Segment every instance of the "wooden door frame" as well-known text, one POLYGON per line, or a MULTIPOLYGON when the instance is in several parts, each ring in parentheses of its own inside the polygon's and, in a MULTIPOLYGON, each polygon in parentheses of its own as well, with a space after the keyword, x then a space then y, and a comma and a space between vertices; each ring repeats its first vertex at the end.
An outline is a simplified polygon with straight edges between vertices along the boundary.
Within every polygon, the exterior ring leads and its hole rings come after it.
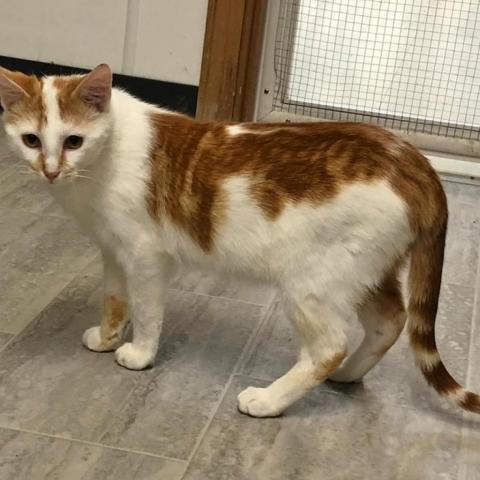
POLYGON ((201 120, 218 120, 249 121, 253 119, 258 82, 258 78, 266 20, 268 0, 209 0, 208 7, 196 117, 201 120))

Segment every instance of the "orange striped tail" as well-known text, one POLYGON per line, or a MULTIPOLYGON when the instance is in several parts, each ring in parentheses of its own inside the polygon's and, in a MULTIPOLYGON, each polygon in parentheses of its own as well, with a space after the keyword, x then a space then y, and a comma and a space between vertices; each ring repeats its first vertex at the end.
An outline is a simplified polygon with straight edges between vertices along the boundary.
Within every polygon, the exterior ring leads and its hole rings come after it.
POLYGON ((446 397, 465 410, 480 413, 480 396, 468 391, 456 382, 447 370, 440 358, 435 339, 435 321, 437 313, 442 274, 447 223, 446 217, 441 228, 434 233, 421 236, 412 250, 409 283, 410 298, 408 308, 410 342, 414 352, 416 361, 428 383, 442 396, 446 397))

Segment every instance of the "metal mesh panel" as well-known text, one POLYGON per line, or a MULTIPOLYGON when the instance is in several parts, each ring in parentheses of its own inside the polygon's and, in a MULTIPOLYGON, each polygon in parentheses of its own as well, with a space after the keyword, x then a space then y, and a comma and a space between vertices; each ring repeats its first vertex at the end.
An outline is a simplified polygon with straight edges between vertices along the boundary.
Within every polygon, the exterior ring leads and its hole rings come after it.
POLYGON ((276 82, 274 104, 274 109, 326 119, 362 121, 379 124, 389 128, 476 140, 480 140, 480 12, 480 1, 468 0, 282 0, 275 47, 276 82))

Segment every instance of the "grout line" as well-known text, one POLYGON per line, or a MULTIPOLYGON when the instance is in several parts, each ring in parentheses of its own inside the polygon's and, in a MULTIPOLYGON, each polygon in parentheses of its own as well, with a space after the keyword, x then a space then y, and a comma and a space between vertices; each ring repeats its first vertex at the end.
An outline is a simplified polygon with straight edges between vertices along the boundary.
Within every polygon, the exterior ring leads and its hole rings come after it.
POLYGON ((187 457, 185 468, 179 480, 183 480, 192 461, 205 437, 205 436, 211 425, 217 413, 219 408, 225 397, 231 385, 234 375, 230 375, 217 401, 211 411, 208 417, 207 421, 205 425, 201 431, 193 448, 188 458, 187 457))
POLYGON ((464 461, 463 463, 461 460, 460 454, 464 449, 464 444, 465 434, 467 430, 467 426, 463 425, 460 431, 459 448, 459 457, 457 472, 457 479, 460 480, 466 480, 467 476, 467 464, 466 466, 464 461))
POLYGON ((473 302, 472 316, 471 321, 470 338, 468 354, 467 361, 466 384, 466 388, 469 388, 471 384, 472 368, 472 357, 474 349, 474 344, 476 328, 476 320, 478 312, 479 293, 480 281, 479 283, 480 275, 480 253, 477 260, 476 278, 475 281, 475 288, 473 302))
POLYGON ((267 308, 262 318, 249 339, 246 344, 241 354, 232 371, 232 375, 239 373, 245 368, 251 356, 251 354, 258 345, 261 334, 265 331, 274 312, 278 301, 276 297, 275 297, 267 308))
POLYGON ((232 377, 249 379, 255 381, 267 383, 271 383, 276 380, 272 378, 265 378, 254 375, 247 374, 242 372, 237 372, 232 375, 232 377))
POLYGON ((121 451, 165 460, 183 464, 185 463, 185 461, 172 457, 147 452, 109 445, 107 445, 96 442, 66 437, 55 434, 50 434, 33 430, 19 428, 15 428, 3 425, 0 425, 0 428, 7 430, 30 434, 48 438, 86 445, 98 447, 111 450, 121 451))
MULTIPOLYGON (((480 286, 480 254, 477 262, 477 266, 475 284, 475 290, 474 294, 471 324, 470 337, 467 366, 466 379, 466 388, 470 390, 472 381, 472 372, 473 356, 477 326, 476 322, 478 314, 478 303, 480 300, 479 292, 480 286)), ((467 423, 468 419, 468 413, 463 411, 463 417, 464 423, 460 431, 459 454, 461 454, 464 449, 465 441, 468 432, 471 431, 467 423)), ((466 480, 468 473, 467 465, 463 462, 460 461, 457 473, 457 478, 460 480, 466 480)))
MULTIPOLYGON (((9 334, 12 335, 10 339, 9 339, 1 346, 0 347, 0 354, 7 348, 10 343, 13 343, 13 341, 20 333, 21 332, 14 334, 9 334)), ((23 330, 24 329, 20 330, 23 331, 23 330)))
POLYGON ((468 433, 474 431, 471 424, 472 420, 468 417, 476 414, 471 412, 463 411, 462 421, 462 425, 460 430, 460 434, 458 450, 458 456, 459 458, 457 472, 457 480, 467 480, 468 476, 468 465, 462 461, 461 455, 464 450, 466 440, 468 433))
MULTIPOLYGON (((142 381, 139 376, 137 381, 136 379, 131 389, 127 394, 120 405, 117 409, 111 416, 119 416, 123 413, 123 409, 127 404, 130 399, 139 386, 141 386, 142 381)), ((110 423, 106 425, 104 429, 102 430, 98 436, 99 443, 115 425, 115 417, 110 423)), ((148 385, 153 381, 153 377, 154 376, 150 375, 145 384, 148 385)))
POLYGON ((55 295, 51 298, 49 302, 42 307, 32 317, 20 330, 16 332, 10 332, 4 331, 0 332, 12 335, 12 337, 2 346, 0 346, 0 354, 4 352, 8 346, 28 328, 32 323, 36 319, 55 302, 59 295, 73 282, 81 275, 89 269, 96 260, 97 255, 94 255, 83 267, 61 286, 55 295))
POLYGON ((193 448, 186 462, 185 469, 181 477, 182 480, 185 476, 190 465, 199 448, 217 413, 219 408, 231 386, 233 380, 236 375, 236 370, 241 367, 244 360, 250 352, 264 323, 266 323, 270 317, 276 303, 274 298, 271 302, 262 318, 256 328, 252 331, 239 357, 236 362, 228 379, 217 401, 210 412, 206 423, 201 431, 193 448))

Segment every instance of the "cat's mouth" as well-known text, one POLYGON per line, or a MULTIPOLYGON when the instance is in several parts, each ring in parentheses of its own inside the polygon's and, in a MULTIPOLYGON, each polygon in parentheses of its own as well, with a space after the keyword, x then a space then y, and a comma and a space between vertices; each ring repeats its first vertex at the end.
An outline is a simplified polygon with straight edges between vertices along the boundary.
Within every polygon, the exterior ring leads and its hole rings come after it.
POLYGON ((57 169, 48 169, 37 162, 29 165, 31 171, 32 171, 37 175, 51 184, 58 181, 65 176, 63 170, 57 169))
POLYGON ((65 183, 67 180, 72 181, 77 178, 83 177, 75 169, 69 168, 65 168, 52 170, 48 170, 44 168, 40 170, 33 169, 36 171, 37 175, 38 174, 51 185, 54 184, 56 185, 65 183))

